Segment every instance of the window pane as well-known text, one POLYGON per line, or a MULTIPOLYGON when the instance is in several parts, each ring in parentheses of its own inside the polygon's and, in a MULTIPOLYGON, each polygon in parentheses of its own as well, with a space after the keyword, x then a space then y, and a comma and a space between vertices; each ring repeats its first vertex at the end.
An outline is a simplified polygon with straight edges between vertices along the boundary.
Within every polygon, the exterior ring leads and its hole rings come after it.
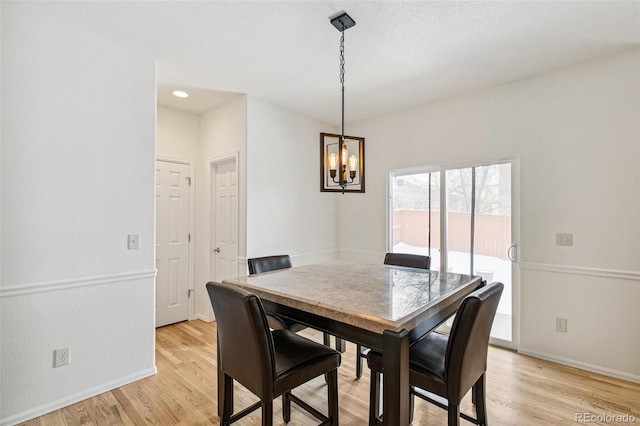
POLYGON ((447 238, 448 245, 447 268, 449 272, 467 274, 471 274, 471 257, 470 253, 471 241, 471 234, 472 172, 471 168, 456 169, 448 170, 445 173, 447 193, 446 195, 447 207, 447 238))
POLYGON ((431 256, 431 269, 439 270, 439 223, 440 219, 439 204, 439 173, 427 173, 405 174, 392 177, 392 248, 393 252, 418 254, 431 256))
POLYGON ((508 341, 512 340, 512 311, 511 307, 512 291, 512 264, 507 255, 511 242, 511 163, 476 167, 476 188, 474 260, 474 273, 483 277, 488 283, 496 281, 502 282, 505 286, 491 332, 491 336, 508 341))

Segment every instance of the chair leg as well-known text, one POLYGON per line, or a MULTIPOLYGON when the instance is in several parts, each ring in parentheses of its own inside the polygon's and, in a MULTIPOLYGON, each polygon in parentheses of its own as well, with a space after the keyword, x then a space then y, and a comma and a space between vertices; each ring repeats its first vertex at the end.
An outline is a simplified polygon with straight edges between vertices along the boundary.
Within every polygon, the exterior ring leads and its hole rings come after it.
MULTIPOLYGON (((329 347, 331 347, 331 335, 327 333, 323 333, 323 345, 329 347)), ((328 374, 327 372, 325 375, 325 383, 328 383, 329 379, 328 374)))
POLYGON ((221 425, 228 425, 231 417, 233 413, 233 380, 228 374, 222 373, 223 378, 221 383, 222 385, 222 390, 219 388, 218 392, 222 392, 223 397, 222 406, 221 425))
POLYGON ((472 390, 475 397, 476 416, 479 426, 487 426, 486 399, 486 378, 484 373, 473 386, 472 390))
POLYGON ((370 390, 369 413, 369 426, 375 426, 377 423, 377 419, 379 415, 380 407, 380 373, 370 370, 370 390))
POLYGON ((459 426, 460 422, 460 408, 458 404, 453 404, 449 401, 448 408, 448 426, 459 426))
POLYGON ((262 426, 272 426, 273 424, 273 401, 269 401, 267 402, 263 401, 262 404, 262 423, 261 421, 262 426))
POLYGON ((339 426, 339 417, 338 394, 338 381, 337 368, 326 374, 327 381, 328 387, 327 393, 328 405, 328 416, 330 420, 330 425, 335 426, 339 426))
POLYGON ((282 403, 283 419, 285 423, 289 423, 291 418, 291 397, 290 399, 291 393, 289 392, 285 392, 282 396, 282 403))
MULTIPOLYGON (((344 353, 346 350, 346 344, 345 340, 341 339, 342 338, 335 337, 335 349, 341 353, 344 353)), ((331 347, 331 340, 330 342, 331 335, 327 333, 323 333, 323 345, 326 346, 331 347)))
POLYGON ((356 353, 356 379, 357 379, 361 378, 363 371, 362 349, 362 347, 360 344, 357 344, 356 353))
POLYGON ((220 356, 220 345, 218 344, 216 345, 217 355, 216 359, 217 361, 217 385, 218 407, 218 416, 222 419, 224 404, 225 392, 224 388, 225 384, 224 377, 224 373, 221 367, 222 365, 220 361, 221 357, 220 356))
POLYGON ((409 403, 410 404, 409 409, 409 422, 412 423, 413 421, 414 414, 415 400, 414 392, 413 392, 415 388, 414 386, 410 386, 409 403))

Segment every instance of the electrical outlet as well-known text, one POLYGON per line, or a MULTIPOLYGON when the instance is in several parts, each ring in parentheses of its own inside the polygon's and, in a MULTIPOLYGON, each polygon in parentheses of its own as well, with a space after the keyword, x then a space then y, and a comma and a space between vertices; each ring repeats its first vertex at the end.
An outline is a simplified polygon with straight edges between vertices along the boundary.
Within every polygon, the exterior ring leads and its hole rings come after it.
POLYGON ((67 365, 70 363, 70 349, 71 348, 67 347, 66 348, 58 349, 54 350, 54 368, 55 368, 67 365))
POLYGON ((559 246, 572 246, 572 234, 570 233, 557 233, 556 236, 556 245, 559 246))
POLYGON ((556 331, 561 332, 567 332, 567 319, 565 318, 556 317, 555 321, 556 325, 556 331))

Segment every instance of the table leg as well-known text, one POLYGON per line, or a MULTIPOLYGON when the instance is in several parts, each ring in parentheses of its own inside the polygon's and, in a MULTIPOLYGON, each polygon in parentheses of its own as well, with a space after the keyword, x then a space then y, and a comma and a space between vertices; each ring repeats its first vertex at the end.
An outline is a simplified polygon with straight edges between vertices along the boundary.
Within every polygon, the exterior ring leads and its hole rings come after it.
POLYGON ((383 365, 384 371, 383 390, 384 394, 383 411, 383 423, 387 426, 404 426, 408 425, 410 420, 409 411, 409 339, 408 332, 403 330, 397 333, 386 330, 383 334, 383 365))

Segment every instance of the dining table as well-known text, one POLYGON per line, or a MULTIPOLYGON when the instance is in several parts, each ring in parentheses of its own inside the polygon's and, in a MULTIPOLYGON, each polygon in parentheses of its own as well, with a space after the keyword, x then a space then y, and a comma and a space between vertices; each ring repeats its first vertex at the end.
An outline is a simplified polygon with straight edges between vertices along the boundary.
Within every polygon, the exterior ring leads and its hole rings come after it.
MULTIPOLYGON (((267 313, 286 317, 313 328, 382 352, 384 373, 382 406, 384 425, 405 426, 410 423, 409 349, 410 344, 438 327, 456 312, 464 297, 484 284, 480 277, 455 273, 378 264, 337 260, 328 262, 309 264, 271 272, 226 279, 222 282, 243 288, 255 294, 260 298, 267 313)), ((219 389, 219 397, 223 390, 219 389)))

